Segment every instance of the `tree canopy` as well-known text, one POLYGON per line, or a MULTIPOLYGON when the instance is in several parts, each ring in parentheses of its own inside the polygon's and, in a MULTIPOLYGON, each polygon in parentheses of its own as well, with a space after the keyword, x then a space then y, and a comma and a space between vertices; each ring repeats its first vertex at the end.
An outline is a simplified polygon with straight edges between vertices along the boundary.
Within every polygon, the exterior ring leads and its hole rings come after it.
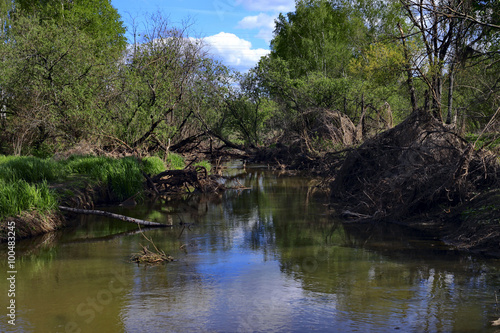
POLYGON ((294 12, 278 14, 268 55, 247 73, 236 73, 210 56, 201 38, 191 38, 189 25, 174 26, 164 16, 156 14, 150 17, 144 30, 133 35, 142 37, 127 45, 123 22, 109 0, 5 0, 0 2, 1 37, 4 42, 0 45, 1 151, 28 154, 44 149, 57 150, 86 140, 110 149, 118 146, 129 151, 151 153, 173 150, 185 151, 197 146, 202 141, 218 141, 229 147, 258 146, 281 142, 299 146, 309 152, 319 152, 358 142, 405 119, 413 112, 425 112, 437 119, 470 131, 484 128, 499 107, 500 95, 500 18, 498 1, 362 0, 297 0, 294 12))

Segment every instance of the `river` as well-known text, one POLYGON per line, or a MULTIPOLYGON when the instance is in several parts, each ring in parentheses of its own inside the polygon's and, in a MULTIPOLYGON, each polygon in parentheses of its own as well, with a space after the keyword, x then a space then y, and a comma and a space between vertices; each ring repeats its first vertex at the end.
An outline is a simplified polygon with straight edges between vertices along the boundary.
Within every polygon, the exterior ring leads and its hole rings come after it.
MULTIPOLYGON (((37 238, 16 242, 16 326, 9 325, 7 315, 9 280, 0 279, 0 291, 5 294, 0 330, 6 332, 389 332, 500 332, 491 322, 499 318, 500 261, 457 252, 431 237, 390 225, 373 224, 345 226, 329 216, 327 195, 317 187, 318 181, 304 176, 287 176, 260 166, 244 169, 238 164, 230 164, 228 185, 243 185, 244 189, 226 191, 216 196, 186 195, 181 198, 143 203, 133 208, 109 207, 110 211, 149 220, 173 224, 172 228, 144 230, 143 236, 134 225, 101 217, 81 216, 69 228, 37 238), (144 235, 159 249, 174 257, 175 261, 153 266, 139 265, 128 261, 131 255, 140 251, 142 244, 154 249, 144 235)), ((0 267, 7 278, 7 260, 4 254, 0 267)), ((7 253, 7 244, 1 244, 1 253, 7 253)))

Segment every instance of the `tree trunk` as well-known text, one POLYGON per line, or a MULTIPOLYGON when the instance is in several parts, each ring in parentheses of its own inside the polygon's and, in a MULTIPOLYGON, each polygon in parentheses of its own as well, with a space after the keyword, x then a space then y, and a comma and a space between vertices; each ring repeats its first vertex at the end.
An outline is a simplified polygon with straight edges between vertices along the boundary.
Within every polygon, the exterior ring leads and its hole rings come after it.
POLYGON ((450 68, 449 78, 449 82, 448 103, 448 109, 446 121, 446 124, 451 124, 452 122, 452 115, 453 99, 454 77, 455 65, 453 61, 450 68))
POLYGON ((403 46, 404 52, 405 62, 406 60, 405 68, 408 77, 407 82, 411 100, 412 110, 414 113, 417 109, 417 100, 414 86, 413 81, 413 76, 411 68, 410 59, 407 47, 404 33, 400 24, 398 22, 398 27, 400 31, 403 46))

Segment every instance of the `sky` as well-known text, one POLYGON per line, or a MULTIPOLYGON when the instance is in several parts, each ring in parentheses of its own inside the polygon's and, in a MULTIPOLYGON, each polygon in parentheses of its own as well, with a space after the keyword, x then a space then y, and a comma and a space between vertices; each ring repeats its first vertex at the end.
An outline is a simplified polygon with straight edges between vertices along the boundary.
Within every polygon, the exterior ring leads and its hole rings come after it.
MULTIPOLYGON (((186 20, 192 23, 190 37, 203 38, 213 56, 222 61, 226 65, 241 72, 244 72, 255 66, 261 57, 269 53, 269 43, 272 38, 272 33, 274 29, 274 21, 278 14, 294 11, 295 0, 111 0, 111 4, 117 9, 127 28, 131 27, 134 17, 140 28, 141 24, 148 15, 159 12, 170 20, 173 26, 181 27, 186 20)), ((131 35, 126 35, 130 39, 131 35)))

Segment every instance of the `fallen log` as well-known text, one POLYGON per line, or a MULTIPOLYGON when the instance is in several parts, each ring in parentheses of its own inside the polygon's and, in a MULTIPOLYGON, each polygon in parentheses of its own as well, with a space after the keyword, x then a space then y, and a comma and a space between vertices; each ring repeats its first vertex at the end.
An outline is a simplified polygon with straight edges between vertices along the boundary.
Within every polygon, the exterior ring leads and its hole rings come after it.
POLYGON ((63 206, 59 206, 60 211, 66 211, 79 214, 97 215, 102 216, 108 217, 124 221, 141 225, 153 227, 173 227, 170 225, 138 219, 105 211, 97 210, 77 209, 63 206))

